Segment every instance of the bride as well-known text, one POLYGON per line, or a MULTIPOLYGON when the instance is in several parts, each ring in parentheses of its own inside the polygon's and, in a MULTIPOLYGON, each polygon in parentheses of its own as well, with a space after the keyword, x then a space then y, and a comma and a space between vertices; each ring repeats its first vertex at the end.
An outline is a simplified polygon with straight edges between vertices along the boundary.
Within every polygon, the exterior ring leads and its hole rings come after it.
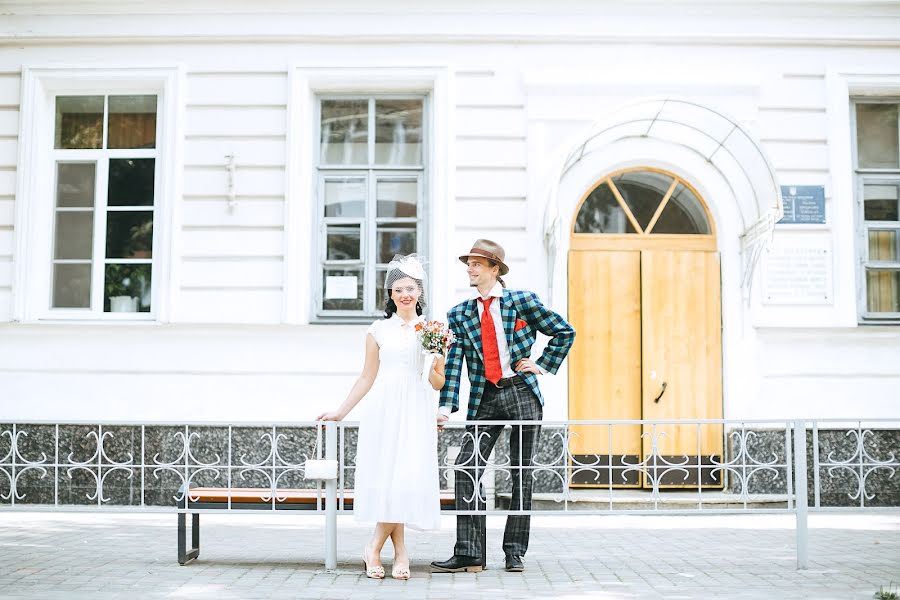
POLYGON ((367 577, 381 579, 386 575, 379 556, 387 538, 391 538, 394 549, 392 576, 397 579, 410 579, 409 558, 404 538, 404 526, 420 530, 440 528, 440 517, 437 448, 437 393, 444 385, 444 357, 435 359, 427 375, 430 388, 423 383, 424 356, 416 334, 416 324, 424 321, 425 296, 423 284, 425 277, 423 265, 415 255, 395 258, 388 266, 385 283, 388 294, 383 319, 373 322, 367 331, 365 361, 362 372, 346 398, 336 410, 319 415, 318 420, 340 421, 366 396, 360 418, 355 477, 354 515, 357 521, 376 524, 373 536, 364 548, 364 564, 367 577))

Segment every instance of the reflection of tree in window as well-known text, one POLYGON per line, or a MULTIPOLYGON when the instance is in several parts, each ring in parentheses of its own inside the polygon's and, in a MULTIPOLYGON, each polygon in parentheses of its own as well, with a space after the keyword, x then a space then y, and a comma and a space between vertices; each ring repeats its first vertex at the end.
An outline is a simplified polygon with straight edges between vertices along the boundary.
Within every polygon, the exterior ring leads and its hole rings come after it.
POLYGON ((646 229, 661 201, 671 185, 673 178, 654 172, 640 171, 636 172, 627 172, 613 178, 613 183, 642 229, 646 229))
POLYGON ((58 149, 94 149, 102 147, 104 104, 103 96, 58 96, 56 100, 55 141, 54 147, 58 149))
POLYGON ((592 191, 583 204, 576 218, 575 233, 635 233, 634 229, 628 221, 626 216, 607 184, 603 183, 592 191))
POLYGON ((704 209, 697 198, 687 187, 680 183, 665 207, 659 219, 653 228, 651 233, 666 234, 706 234, 710 233, 704 209))
POLYGON ((107 235, 106 258, 151 258, 152 251, 153 213, 148 211, 109 211, 107 217, 107 235))
POLYGON ((605 180, 590 193, 582 205, 576 218, 574 233, 632 234, 637 233, 626 213, 627 208, 646 234, 710 234, 710 229, 705 210, 701 202, 686 185, 679 181, 652 227, 649 226, 676 179, 672 176, 654 171, 629 171, 605 180), (616 190, 624 204, 613 194, 616 190))
POLYGON ((417 164, 421 162, 420 152, 422 117, 422 100, 386 100, 376 102, 376 162, 380 164, 417 164))
POLYGON ((348 164, 353 162, 352 153, 353 148, 352 144, 356 136, 356 120, 352 120, 345 131, 343 143, 344 143, 343 150, 343 155, 342 164, 348 164))
POLYGON ((392 146, 390 155, 387 162, 390 163, 401 163, 406 149, 406 134, 404 124, 402 119, 397 119, 394 124, 392 139, 392 146))
POLYGON ((362 164, 367 162, 366 148, 368 135, 368 100, 323 100, 321 104, 320 143, 320 157, 325 164, 362 164))
POLYGON ((327 237, 327 260, 360 260, 360 235, 359 226, 349 226, 347 227, 329 227, 327 237))
POLYGON ((151 206, 154 201, 154 191, 155 159, 109 159, 109 183, 107 196, 109 206, 151 206))

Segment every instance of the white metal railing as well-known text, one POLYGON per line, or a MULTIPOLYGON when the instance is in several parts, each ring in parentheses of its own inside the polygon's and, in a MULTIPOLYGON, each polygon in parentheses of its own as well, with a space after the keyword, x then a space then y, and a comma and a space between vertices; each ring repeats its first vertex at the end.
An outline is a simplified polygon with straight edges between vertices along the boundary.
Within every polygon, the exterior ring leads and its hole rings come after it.
MULTIPOLYGON (((807 516, 809 511, 885 509, 900 506, 900 480, 892 479, 900 464, 900 420, 714 420, 636 421, 477 421, 449 423, 440 435, 440 475, 445 494, 455 487, 456 507, 446 514, 506 515, 511 514, 688 514, 785 513, 796 517, 798 568, 807 566, 807 516), (529 435, 539 435, 532 461, 526 452, 510 452, 510 448, 527 448, 529 435), (499 431, 501 439, 490 452, 488 439, 499 431)), ((355 467, 355 423, 114 423, 33 423, 0 425, 0 510, 85 510, 196 513, 238 510, 271 511, 300 508, 288 502, 289 493, 303 489, 314 498, 301 508, 326 515, 326 568, 336 566, 336 515, 350 511, 355 467), (318 427, 325 429, 324 457, 338 460, 338 480, 318 482, 304 480, 304 460, 312 457, 318 427), (214 505, 187 491, 198 487, 223 489, 227 501, 214 505), (259 495, 250 503, 233 501, 237 490, 249 488, 259 495)))

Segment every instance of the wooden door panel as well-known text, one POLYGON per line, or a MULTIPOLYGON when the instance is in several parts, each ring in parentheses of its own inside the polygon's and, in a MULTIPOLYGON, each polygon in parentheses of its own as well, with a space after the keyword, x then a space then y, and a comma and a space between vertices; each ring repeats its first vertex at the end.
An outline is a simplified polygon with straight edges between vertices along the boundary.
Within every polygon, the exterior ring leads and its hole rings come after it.
MULTIPOLYGON (((641 304, 640 251, 570 251, 569 256, 569 316, 578 336, 569 356, 569 415, 572 420, 637 420, 641 418, 641 304)), ((577 462, 572 469, 572 485, 610 485, 610 470, 606 468, 598 470, 578 469, 578 464, 608 467, 612 461, 612 484, 616 486, 639 486, 640 482, 636 472, 626 472, 621 466, 624 456, 629 463, 637 462, 641 453, 641 425, 620 425, 613 427, 598 425, 573 426, 570 441, 570 451, 577 462)))
MULTIPOLYGON (((642 415, 645 420, 698 419, 722 419, 720 270, 718 253, 689 251, 643 251, 641 258, 642 315, 642 415)), ((721 476, 708 467, 699 474, 697 464, 710 464, 712 455, 721 461, 723 445, 722 425, 646 425, 643 434, 643 450, 645 459, 655 454, 657 463, 685 464, 685 469, 671 469, 659 480, 662 487, 694 486, 699 482, 716 487, 721 487, 721 476)), ((651 484, 645 476, 645 485, 651 484)))

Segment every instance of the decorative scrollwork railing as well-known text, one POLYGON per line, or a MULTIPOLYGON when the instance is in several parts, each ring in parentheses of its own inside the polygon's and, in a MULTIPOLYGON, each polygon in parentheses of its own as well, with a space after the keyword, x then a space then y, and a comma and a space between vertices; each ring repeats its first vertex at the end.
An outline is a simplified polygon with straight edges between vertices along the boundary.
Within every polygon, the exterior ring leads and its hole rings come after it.
MULTIPOLYGON (((444 491, 456 490, 459 510, 482 514, 518 512, 539 513, 632 511, 795 511, 798 499, 797 481, 806 481, 810 510, 882 508, 900 506, 900 421, 708 421, 636 421, 452 422, 439 436, 439 468, 444 491), (798 477, 799 453, 808 458, 802 479, 798 477)), ((190 489, 254 490, 260 501, 242 509, 273 510, 284 508, 288 490, 305 490, 324 498, 324 484, 305 479, 304 462, 316 454, 317 422, 279 424, 246 424, 0 423, 0 508, 184 510, 196 499, 190 489)), ((338 497, 352 498, 355 469, 356 423, 336 423, 336 434, 325 441, 339 461, 338 497)), ((338 511, 352 511, 352 502, 338 502, 338 511)), ((316 501, 308 509, 322 512, 325 505, 316 501)))

